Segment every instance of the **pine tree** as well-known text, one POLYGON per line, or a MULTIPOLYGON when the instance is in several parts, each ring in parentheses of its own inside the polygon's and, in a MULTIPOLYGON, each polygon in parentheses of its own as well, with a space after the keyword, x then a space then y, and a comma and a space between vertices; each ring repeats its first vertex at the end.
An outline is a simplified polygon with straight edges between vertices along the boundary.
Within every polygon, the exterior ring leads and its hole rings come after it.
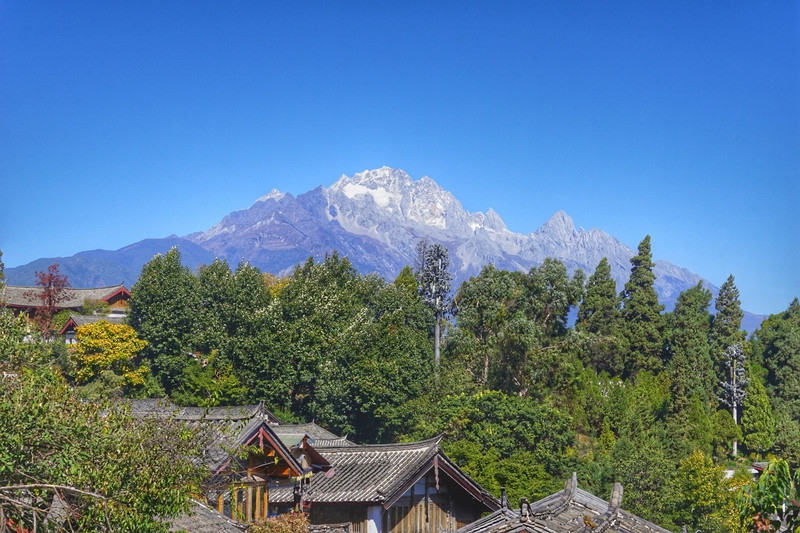
POLYGON ((742 418, 743 437, 744 443, 751 452, 755 452, 760 456, 771 449, 775 439, 775 422, 770 404, 762 380, 755 376, 749 383, 747 389, 747 395, 744 400, 744 412, 742 418))
POLYGON ((623 334, 629 345, 625 366, 625 375, 633 375, 643 370, 657 372, 663 368, 662 357, 664 320, 661 313, 665 307, 658 302, 658 296, 654 288, 655 275, 653 269, 655 265, 651 258, 650 238, 648 234, 639 245, 638 252, 630 261, 632 266, 630 278, 620 296, 622 306, 623 334))
POLYGON ((734 283, 734 276, 730 275, 721 288, 715 302, 716 313, 713 319, 711 330, 711 355, 718 381, 724 381, 728 378, 725 352, 727 348, 745 340, 745 333, 740 330, 743 313, 740 306, 739 292, 734 283))
POLYGON ((621 320, 615 280, 611 276, 611 270, 608 260, 604 257, 597 266, 595 272, 589 277, 584 298, 580 306, 576 326, 577 330, 588 334, 586 353, 586 363, 593 367, 597 371, 607 370, 613 374, 619 374, 623 370, 621 334, 620 330, 621 320))
POLYGON ((674 407, 676 412, 688 409, 692 396, 700 399, 706 404, 712 396, 716 382, 709 351, 709 335, 711 318, 708 309, 711 298, 711 292, 703 288, 701 283, 682 292, 679 296, 674 310, 669 316, 671 329, 668 333, 668 354, 670 358, 668 368, 672 380, 674 407))

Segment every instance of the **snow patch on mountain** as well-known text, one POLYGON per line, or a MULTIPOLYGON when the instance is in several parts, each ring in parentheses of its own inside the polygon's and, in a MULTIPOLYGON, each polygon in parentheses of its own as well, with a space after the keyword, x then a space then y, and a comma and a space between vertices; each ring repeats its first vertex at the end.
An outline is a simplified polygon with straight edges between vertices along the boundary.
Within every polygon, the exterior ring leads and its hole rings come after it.
MULTIPOLYGON (((260 198, 248 209, 232 213, 206 232, 187 237, 219 255, 249 260, 262 268, 273 268, 277 263, 284 272, 310 255, 319 257, 336 249, 364 271, 375 271, 391 280, 406 265, 413 264, 418 241, 426 237, 444 244, 450 249, 455 285, 478 273, 485 264, 492 263, 500 269, 528 270, 550 256, 562 260, 571 272, 582 268, 589 276, 603 257, 607 257, 619 292, 629 277, 630 259, 636 251, 601 230, 576 228, 571 217, 563 211, 558 211, 532 234, 510 232, 497 212, 490 208, 485 212, 469 213, 455 197, 427 176, 415 181, 404 170, 383 167, 357 173, 350 177, 342 175, 329 187, 320 186, 297 197, 274 190, 260 198)), ((666 299, 675 299, 681 290, 697 284, 702 278, 665 261, 656 261, 656 288, 666 299)), ((712 292, 717 288, 705 281, 712 292)))

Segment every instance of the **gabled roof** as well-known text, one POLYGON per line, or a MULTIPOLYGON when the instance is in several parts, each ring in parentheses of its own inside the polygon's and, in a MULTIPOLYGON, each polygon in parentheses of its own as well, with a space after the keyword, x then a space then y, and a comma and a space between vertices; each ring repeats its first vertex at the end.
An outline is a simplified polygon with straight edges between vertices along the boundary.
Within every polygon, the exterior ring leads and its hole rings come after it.
POLYGON ((212 474, 217 474, 229 464, 236 449, 240 447, 255 444, 261 445, 265 443, 275 450, 277 456, 284 460, 295 475, 303 474, 303 468, 290 450, 273 431, 273 425, 278 419, 260 403, 255 405, 205 408, 201 407, 179 407, 165 400, 130 400, 132 416, 143 417, 150 416, 170 419, 187 423, 190 427, 201 427, 208 432, 209 444, 205 451, 204 461, 212 474))
POLYGON ((106 321, 112 324, 124 324, 126 319, 125 317, 117 315, 102 316, 88 315, 77 315, 71 314, 69 319, 59 332, 60 335, 64 335, 66 331, 90 324, 102 321, 106 321))
MULTIPOLYGON (((106 301, 118 294, 129 297, 131 292, 122 284, 113 286, 92 288, 65 288, 66 299, 59 303, 57 307, 61 309, 79 308, 83 306, 85 299, 92 299, 106 301)), ((41 302, 38 295, 43 289, 39 286, 21 286, 5 285, 4 292, 1 299, 7 307, 34 308, 39 307, 41 302)))
POLYGON ((331 432, 312 422, 304 424, 280 424, 272 428, 280 437, 292 435, 300 435, 307 436, 311 439, 312 443, 315 448, 335 446, 345 446, 354 444, 345 437, 341 437, 331 432))
MULTIPOLYGON (((332 465, 334 472, 331 476, 316 476, 312 478, 308 500, 313 503, 361 503, 382 504, 386 509, 390 507, 421 478, 434 469, 442 480, 448 477, 490 510, 499 508, 499 503, 495 498, 458 468, 442 451, 438 437, 430 440, 408 443, 376 445, 350 445, 339 447, 317 448, 318 452, 332 465)), ((271 502, 286 503, 293 501, 290 488, 278 488, 270 492, 271 502)))
POLYGON ((621 484, 616 483, 612 492, 611 503, 577 487, 577 479, 574 473, 572 478, 565 483, 565 489, 530 504, 524 498, 519 509, 512 509, 505 505, 493 513, 457 530, 456 533, 570 533, 584 531, 618 533, 670 533, 669 531, 620 508, 623 492, 621 484))

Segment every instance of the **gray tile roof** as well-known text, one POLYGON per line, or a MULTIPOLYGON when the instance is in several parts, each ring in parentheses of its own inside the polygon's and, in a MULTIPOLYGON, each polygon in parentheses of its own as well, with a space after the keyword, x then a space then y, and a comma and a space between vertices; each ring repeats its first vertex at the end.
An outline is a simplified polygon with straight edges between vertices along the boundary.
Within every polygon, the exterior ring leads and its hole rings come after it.
POLYGON ((574 477, 565 483, 565 489, 531 504, 522 503, 518 509, 503 508, 455 531, 459 533, 563 533, 584 531, 618 533, 670 533, 669 531, 648 521, 638 517, 620 507, 622 500, 622 486, 616 483, 610 503, 577 487, 577 481, 574 477), (594 527, 586 528, 586 520, 594 527))
POLYGON ((190 533, 241 533, 246 530, 249 526, 235 521, 222 515, 214 509, 196 500, 192 500, 192 508, 190 512, 172 520, 170 531, 186 531, 190 533))
POLYGON ((74 321, 76 327, 80 327, 102 321, 106 321, 112 324, 121 324, 125 323, 126 317, 117 315, 100 316, 94 315, 80 315, 70 314, 70 320, 74 321))
MULTIPOLYGON (((121 284, 113 286, 92 288, 69 288, 65 289, 65 294, 69 297, 58 304, 58 307, 64 309, 82 307, 85 299, 90 299, 103 300, 109 297, 118 291, 125 289, 124 284, 121 284)), ((37 307, 41 304, 37 295, 42 289, 38 286, 20 286, 6 285, 3 293, 0 298, 6 305, 18 307, 37 307)))
MULTIPOLYGON (((315 449, 332 465, 333 474, 312 476, 307 499, 313 503, 379 503, 388 508, 414 483, 433 468, 439 468, 441 477, 450 476, 491 509, 499 507, 497 500, 466 475, 444 455, 439 445, 439 438, 419 442, 379 445, 351 445, 315 449)), ((292 503, 292 487, 277 487, 270 491, 270 500, 277 503, 292 503)))
POLYGON ((146 400, 130 400, 131 414, 140 417, 151 416, 185 422, 191 427, 201 428, 207 432, 210 443, 205 452, 204 462, 212 473, 216 473, 230 462, 233 450, 246 444, 262 430, 266 435, 270 444, 295 472, 301 472, 302 468, 288 448, 273 431, 276 418, 261 403, 253 405, 209 408, 197 407, 179 407, 166 400, 150 399, 146 400))
POLYGON ((291 435, 302 435, 310 437, 315 448, 337 446, 354 445, 345 437, 341 437, 331 432, 312 422, 304 424, 280 424, 272 428, 278 436, 291 435))

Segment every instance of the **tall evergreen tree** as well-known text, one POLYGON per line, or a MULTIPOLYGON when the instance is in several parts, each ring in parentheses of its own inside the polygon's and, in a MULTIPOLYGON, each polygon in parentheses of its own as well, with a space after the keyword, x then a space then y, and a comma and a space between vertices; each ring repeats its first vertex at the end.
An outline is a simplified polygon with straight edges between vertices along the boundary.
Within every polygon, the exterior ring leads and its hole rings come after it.
POLYGON ((756 453, 760 456, 771 449, 775 439, 775 422, 769 400, 762 381, 759 377, 754 376, 750 379, 747 389, 747 395, 744 400, 744 409, 742 420, 743 441, 749 450, 756 453))
POLYGON ((587 334, 588 338, 584 350, 584 362, 598 371, 606 370, 613 374, 619 374, 624 370, 622 356, 624 348, 621 335, 621 318, 615 280, 611 276, 611 270, 608 260, 604 257, 597 266, 595 271, 589 278, 586 286, 585 295, 580 305, 576 326, 577 330, 587 334))
POLYGON ((695 286, 682 292, 679 296, 674 310, 668 317, 671 328, 667 334, 669 363, 668 367, 673 389, 674 410, 678 412, 686 410, 689 406, 692 397, 696 397, 706 404, 713 396, 716 382, 709 351, 709 336, 711 320, 708 309, 711 301, 711 292, 703 288, 701 282, 695 286))
POLYGON ((653 269, 655 265, 651 256, 650 238, 648 234, 638 246, 638 253, 630 260, 632 265, 630 278, 620 296, 622 305, 623 333, 629 345, 624 371, 626 375, 634 375, 642 370, 657 372, 663 368, 662 358, 664 321, 661 313, 665 307, 658 302, 658 296, 654 288, 655 276, 653 269))
POLYGON ((718 381, 725 381, 728 377, 726 373, 727 368, 725 363, 727 359, 725 352, 727 348, 745 340, 745 333, 740 330, 743 312, 740 306, 739 291, 734 282, 734 276, 730 275, 721 287, 715 302, 716 313, 713 319, 711 330, 711 355, 718 381))

